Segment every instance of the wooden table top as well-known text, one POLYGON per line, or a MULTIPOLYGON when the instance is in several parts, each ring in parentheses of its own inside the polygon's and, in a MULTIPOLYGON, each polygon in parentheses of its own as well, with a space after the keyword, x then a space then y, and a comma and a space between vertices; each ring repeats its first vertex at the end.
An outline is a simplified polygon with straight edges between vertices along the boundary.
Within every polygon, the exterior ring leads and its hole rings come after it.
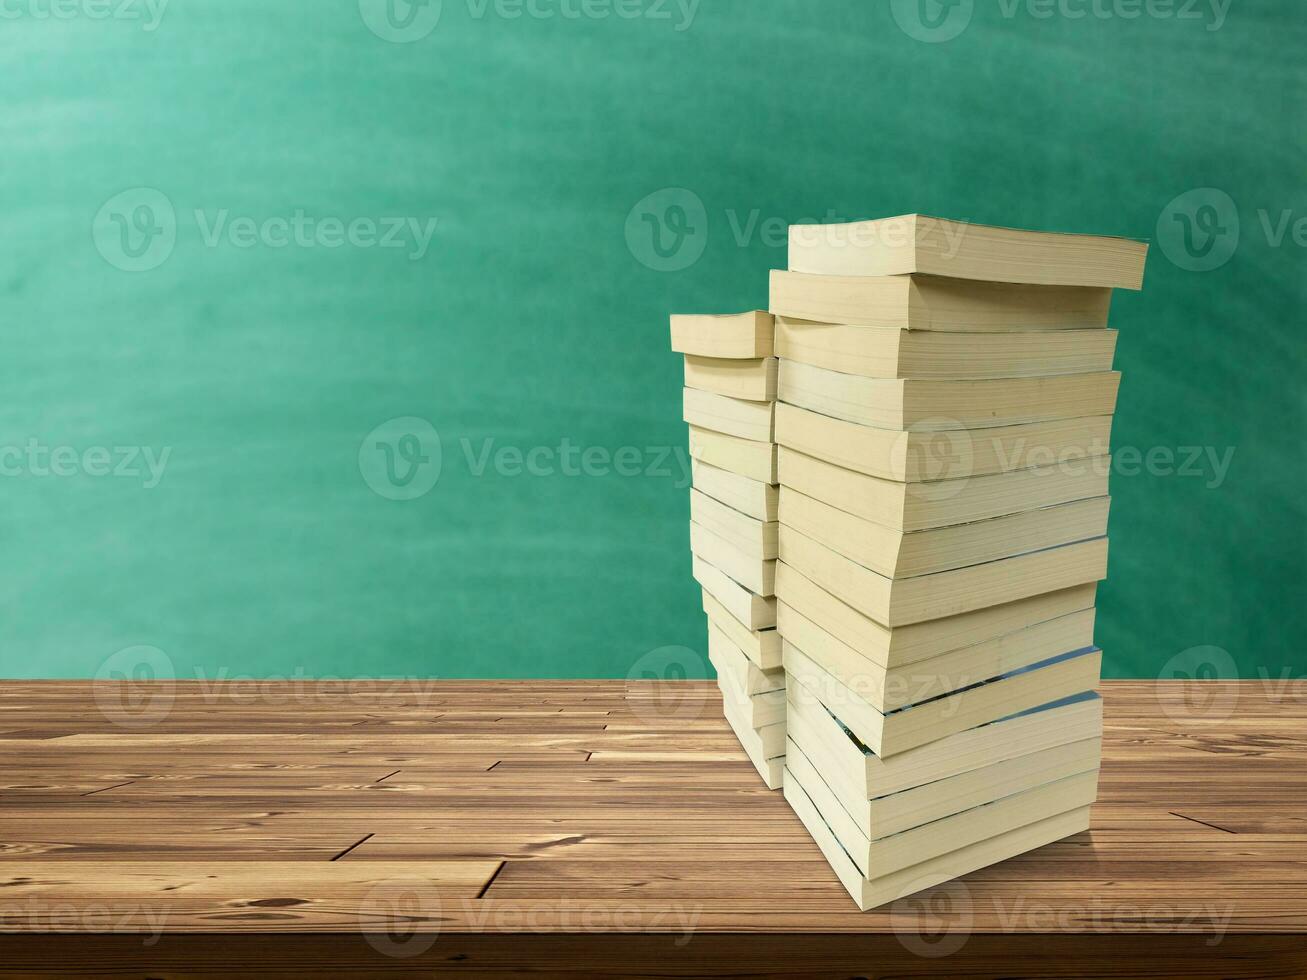
POLYGON ((19 956, 23 937, 56 932, 108 937, 243 936, 362 936, 400 957, 424 944, 498 935, 590 935, 596 950, 615 937, 662 936, 669 950, 704 935, 893 937, 898 946, 926 957, 959 942, 983 953, 982 936, 1138 937, 1202 948, 1250 949, 1233 938, 1252 935, 1282 951, 1300 950, 1307 931, 1307 683, 1105 682, 1105 756, 1093 830, 870 913, 859 913, 780 794, 765 790, 721 717, 713 683, 371 681, 344 684, 250 682, 96 686, 88 682, 6 682, 0 686, 0 927, 19 956))

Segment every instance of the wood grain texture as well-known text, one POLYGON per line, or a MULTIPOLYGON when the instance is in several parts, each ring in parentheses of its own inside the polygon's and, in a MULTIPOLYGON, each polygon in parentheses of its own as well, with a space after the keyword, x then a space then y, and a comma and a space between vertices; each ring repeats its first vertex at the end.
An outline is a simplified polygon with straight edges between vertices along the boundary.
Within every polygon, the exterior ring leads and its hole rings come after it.
POLYGON ((245 973, 288 973, 298 957, 332 954, 340 972, 394 976, 406 970, 495 973, 531 962, 545 975, 587 969, 594 975, 692 975, 727 969, 739 975, 917 976, 938 960, 920 953, 949 949, 946 974, 958 976, 1301 976, 1307 962, 1307 685, 1105 682, 1104 761, 1093 830, 870 913, 858 913, 781 796, 764 788, 721 717, 716 685, 601 682, 462 682, 351 691, 325 685, 141 685, 134 691, 69 682, 0 685, 0 975, 70 975, 38 952, 51 931, 85 968, 204 977, 203 956, 231 941, 245 973), (1051 965, 1038 957, 1054 941, 1077 961, 1051 965))

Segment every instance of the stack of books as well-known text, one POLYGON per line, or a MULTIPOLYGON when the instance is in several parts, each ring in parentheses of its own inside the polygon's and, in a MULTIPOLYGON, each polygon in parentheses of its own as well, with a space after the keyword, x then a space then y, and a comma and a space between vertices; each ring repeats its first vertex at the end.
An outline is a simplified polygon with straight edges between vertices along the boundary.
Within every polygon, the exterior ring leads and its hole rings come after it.
POLYGON ((735 315, 688 315, 671 317, 672 348, 685 356, 684 419, 688 423, 692 473, 690 537, 694 577, 701 587, 703 607, 708 619, 708 650, 722 693, 724 715, 769 789, 781 787, 785 748, 786 691, 775 596, 778 543, 777 447, 774 438, 778 363, 774 353, 774 321, 769 313, 758 311, 735 315))
MULTIPOLYGON (((781 640, 786 700, 783 793, 861 909, 871 908, 1088 828, 1100 760, 1101 705, 1096 695, 1101 653, 1093 644, 1096 583, 1106 576, 1110 430, 1120 378, 1112 369, 1116 333, 1107 324, 1113 288, 1141 288, 1146 245, 1120 239, 1024 232, 912 216, 851 224, 791 227, 788 270, 772 272, 770 307, 775 319, 778 508, 747 526, 753 559, 775 556, 776 627, 781 640)), ((713 439, 749 440, 761 461, 772 414, 759 393, 770 390, 770 368, 757 367, 749 412, 721 407, 742 390, 687 391, 687 414, 700 441, 723 419, 713 439)), ((727 550, 742 565, 745 525, 729 540, 721 497, 705 492, 695 520, 712 534, 702 564, 713 573, 742 581, 713 557, 727 550)), ((773 593, 771 578, 753 577, 753 600, 773 593)), ((720 371, 691 365, 686 378, 718 378, 720 371)), ((754 483, 776 482, 762 465, 754 483)))

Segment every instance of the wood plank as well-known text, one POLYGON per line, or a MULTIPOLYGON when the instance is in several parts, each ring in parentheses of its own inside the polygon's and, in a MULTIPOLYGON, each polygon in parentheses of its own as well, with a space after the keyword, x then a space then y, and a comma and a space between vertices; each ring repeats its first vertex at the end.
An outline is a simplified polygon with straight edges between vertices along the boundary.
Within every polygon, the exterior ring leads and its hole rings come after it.
POLYGON ((432 861, 401 865, 373 862, 200 861, 52 861, 35 858, 18 865, 0 865, 0 889, 4 889, 5 903, 0 906, 0 926, 7 929, 160 932, 203 924, 204 931, 243 931, 255 923, 261 933, 347 927, 359 932, 374 924, 387 926, 411 893, 415 921, 437 926, 443 900, 476 898, 501 866, 497 861, 432 861))
MULTIPOLYGON (((101 711, 86 682, 0 682, 0 934, 0 970, 47 965, 16 931, 74 930, 70 959, 112 946, 114 928, 160 935, 155 975, 204 975, 192 958, 212 934, 252 943, 248 973, 271 972, 294 951, 317 957, 338 939, 367 951, 362 932, 395 929, 395 908, 416 902, 419 935, 430 929, 431 950, 476 951, 480 969, 496 963, 564 973, 582 957, 610 957, 613 975, 657 951, 644 972, 692 976, 724 966, 739 975, 917 976, 935 963, 901 954, 906 907, 858 913, 782 797, 764 788, 720 714, 720 696, 713 682, 669 684, 606 682, 469 682, 343 687, 175 684, 166 715, 149 729, 123 729, 101 711), (676 957, 657 935, 690 936, 702 959, 676 957)), ((945 931, 966 922, 966 948, 947 962, 956 976, 1298 976, 1307 965, 1307 755, 1307 686, 1220 682, 1195 692, 1181 682, 1105 682, 1104 762, 1091 830, 920 895, 945 931), (1051 963, 1039 955, 1060 942, 1083 962, 1051 963), (1198 710, 1214 703, 1238 707, 1225 717, 1198 710), (1028 961, 1028 974, 1003 971, 1028 961)), ((452 961, 426 957, 409 961, 438 976, 452 961)))

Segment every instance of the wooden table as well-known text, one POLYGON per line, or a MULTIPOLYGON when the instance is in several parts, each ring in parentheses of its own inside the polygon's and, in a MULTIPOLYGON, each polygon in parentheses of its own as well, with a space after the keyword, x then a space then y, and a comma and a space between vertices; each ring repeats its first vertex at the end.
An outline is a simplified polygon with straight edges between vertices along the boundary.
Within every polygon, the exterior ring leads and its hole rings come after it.
POLYGON ((1307 684, 1106 682, 1106 752, 1094 830, 870 913, 859 914, 780 795, 764 789, 725 726, 712 683, 380 682, 345 684, 282 683, 114 685, 62 682, 0 684, 0 975, 237 976, 494 974, 530 967, 539 974, 887 977, 1307 977, 1307 684))

